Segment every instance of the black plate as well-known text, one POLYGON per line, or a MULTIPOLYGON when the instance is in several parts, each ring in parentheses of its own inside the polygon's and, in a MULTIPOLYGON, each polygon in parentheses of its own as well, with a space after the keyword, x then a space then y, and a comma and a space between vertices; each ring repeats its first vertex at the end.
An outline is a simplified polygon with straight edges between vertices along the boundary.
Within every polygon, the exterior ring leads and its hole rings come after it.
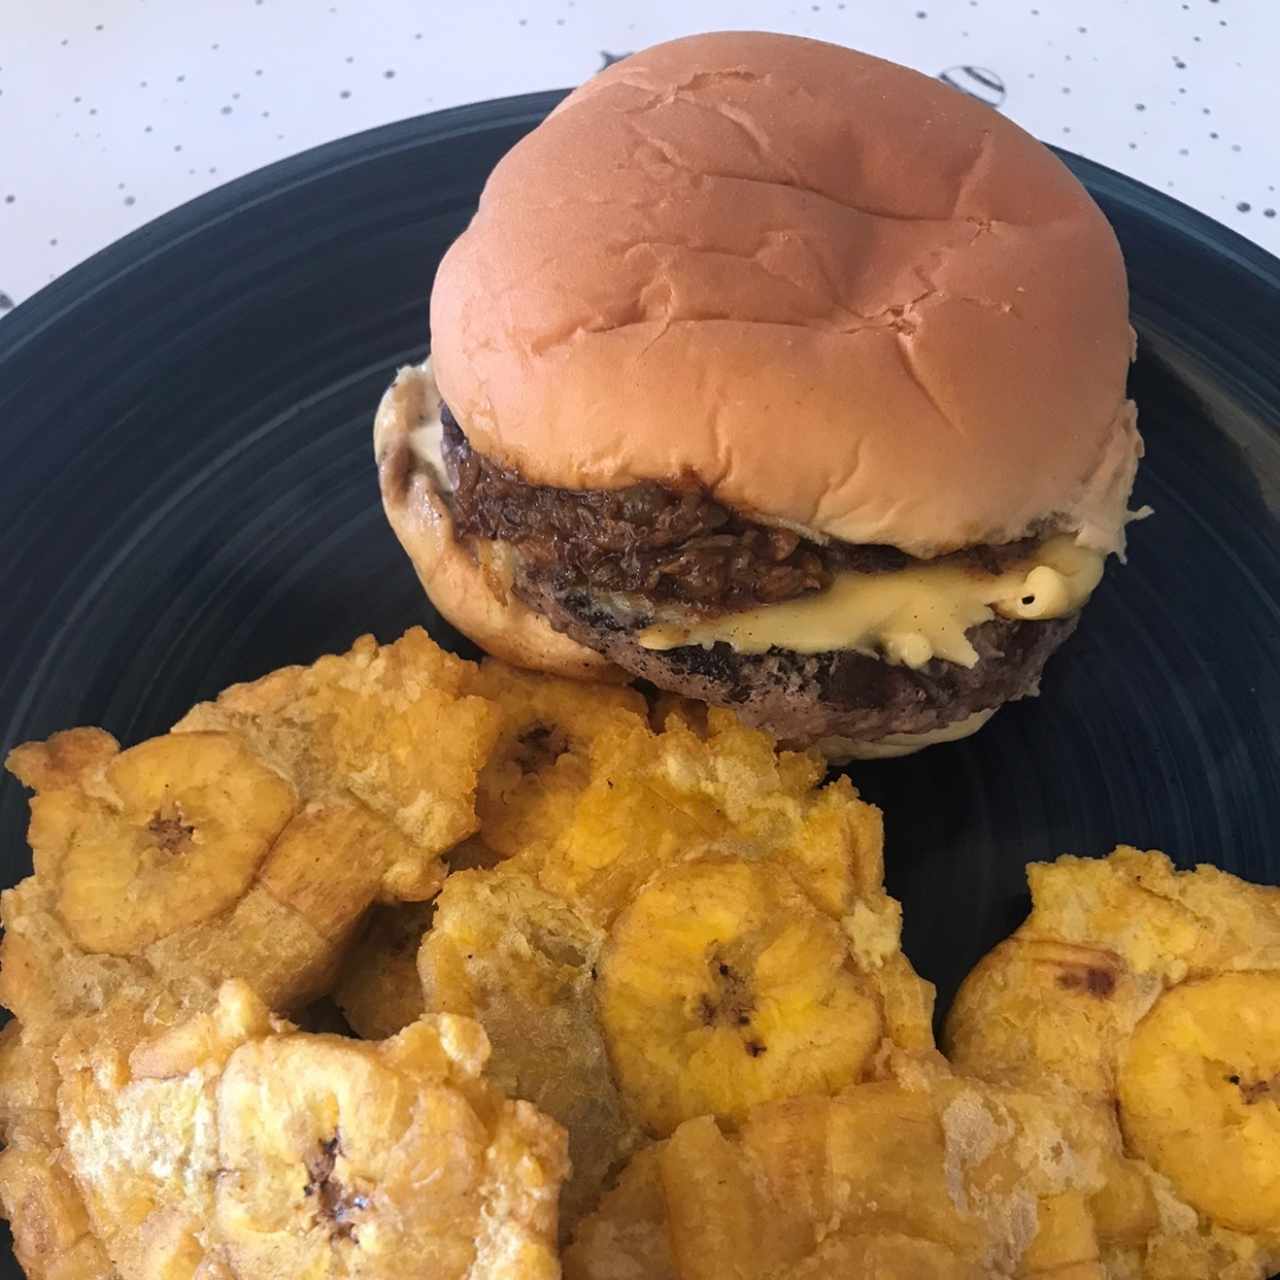
MULTIPOLYGON (((307 152, 224 187, 148 225, 58 281, 0 323, 0 501, 6 536, 0 575, 0 731, 6 746, 76 724, 102 724, 127 743, 164 730, 191 704, 230 683, 346 646, 362 630, 387 640, 417 621, 451 645, 458 639, 430 612, 380 510, 370 451, 370 415, 393 370, 426 350, 426 296, 439 255, 463 227, 492 164, 560 99, 548 93, 470 106, 401 123, 307 152)), ((887 812, 890 889, 904 901, 908 954, 947 999, 969 966, 1025 911, 1023 862, 1071 851, 1100 855, 1119 841, 1164 848, 1183 864, 1209 860, 1256 881, 1280 882, 1280 358, 1280 261, 1186 207, 1093 163, 1066 156, 1115 223, 1128 259, 1141 353, 1132 379, 1149 451, 1137 494, 1158 516, 1133 530, 1130 566, 1109 572, 1074 643, 1051 665, 1041 699, 1004 710, 975 741, 853 771, 858 784, 887 812)), ((24 793, 11 779, 0 790, 5 883, 28 872, 24 793)))

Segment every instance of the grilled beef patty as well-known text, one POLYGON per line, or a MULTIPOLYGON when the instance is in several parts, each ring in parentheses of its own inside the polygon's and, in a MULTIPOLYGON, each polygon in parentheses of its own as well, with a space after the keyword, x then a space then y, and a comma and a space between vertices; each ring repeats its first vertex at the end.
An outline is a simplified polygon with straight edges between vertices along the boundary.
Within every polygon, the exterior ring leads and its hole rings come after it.
POLYGON ((868 742, 890 734, 931 732, 976 713, 1037 693, 1046 659, 1074 632, 1079 615, 1037 622, 994 619, 967 633, 980 658, 972 669, 936 658, 917 670, 849 650, 807 654, 773 648, 764 654, 742 654, 720 641, 710 648, 686 646, 658 652, 639 645, 636 630, 582 591, 557 594, 545 583, 525 582, 520 593, 559 630, 658 687, 736 710, 746 723, 767 728, 784 741, 807 742, 835 735, 868 742))
MULTIPOLYGON (((991 620, 968 633, 980 659, 972 669, 936 658, 917 670, 847 650, 810 654, 778 649, 759 655, 740 654, 724 643, 656 651, 641 646, 636 635, 652 618, 649 606, 678 603, 708 615, 780 602, 825 589, 840 570, 879 574, 920 563, 894 547, 811 541, 796 533, 749 520, 718 503, 698 487, 642 483, 615 490, 568 490, 532 484, 473 450, 446 407, 443 453, 453 491, 448 495, 457 535, 512 543, 519 553, 515 592, 558 630, 661 688, 736 710, 747 723, 767 727, 783 740, 805 742, 836 735, 867 742, 892 734, 933 732, 970 715, 1037 692, 1043 664, 1076 627, 1076 616, 1046 621, 991 620), (620 612, 606 598, 627 595, 636 608, 620 612)), ((1016 543, 968 548, 945 558, 995 573, 1028 552, 1035 538, 1016 543)))

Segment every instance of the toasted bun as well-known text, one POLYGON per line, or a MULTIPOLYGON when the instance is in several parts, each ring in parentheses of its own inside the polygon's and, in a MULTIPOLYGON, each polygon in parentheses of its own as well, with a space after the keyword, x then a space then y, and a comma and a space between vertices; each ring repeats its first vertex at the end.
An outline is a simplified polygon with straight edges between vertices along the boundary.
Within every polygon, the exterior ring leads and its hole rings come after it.
POLYGON ((452 519, 438 492, 435 476, 428 467, 414 466, 410 435, 438 406, 438 396, 428 366, 402 369, 380 403, 374 424, 374 444, 384 507, 393 529, 409 556, 428 596, 440 615, 492 655, 519 666, 538 669, 573 678, 622 681, 631 678, 600 655, 562 635, 510 593, 496 546, 493 562, 482 566, 454 536, 452 519))
POLYGON ((1006 119, 942 83, 884 61, 814 40, 756 33, 721 33, 673 41, 620 61, 581 87, 502 160, 489 179, 474 220, 443 260, 432 297, 433 360, 441 391, 477 449, 540 484, 611 489, 643 480, 695 479, 728 505, 848 542, 893 544, 917 556, 1022 537, 1048 524, 1100 549, 1119 550, 1141 442, 1124 386, 1132 345, 1124 264, 1110 226, 1083 188, 1048 150, 1006 119))

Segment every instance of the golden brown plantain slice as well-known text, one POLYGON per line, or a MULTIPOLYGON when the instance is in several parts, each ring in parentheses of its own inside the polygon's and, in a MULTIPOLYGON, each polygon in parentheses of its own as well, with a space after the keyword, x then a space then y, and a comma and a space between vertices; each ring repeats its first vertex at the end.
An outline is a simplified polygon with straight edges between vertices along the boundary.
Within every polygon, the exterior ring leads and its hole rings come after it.
POLYGON ((1214 1280, 1255 1280, 1273 1273, 1275 1266, 1260 1257, 1256 1244, 1247 1237, 1218 1229, 1198 1232, 1193 1222, 1184 1226, 1171 1224, 1161 1233, 1152 1236, 1140 1253, 1107 1251, 1108 1280, 1112 1274, 1125 1280, 1132 1276, 1140 1276, 1142 1280, 1198 1280, 1202 1276, 1214 1280))
POLYGON ((0 1105, 10 1149, 0 1160, 0 1201, 16 1221, 17 1247, 31 1275, 90 1273, 101 1261, 65 1162, 48 1098, 40 1115, 31 1114, 22 1098, 41 1076, 46 1094, 53 1092, 53 1050, 68 1021, 101 1011, 113 1002, 165 1000, 176 1010, 204 1008, 218 982, 229 975, 250 978, 278 1007, 300 1007, 331 986, 337 962, 367 907, 383 891, 384 869, 416 855, 397 829, 358 802, 339 796, 298 809, 293 787, 252 755, 241 738, 216 732, 164 736, 125 753, 101 730, 77 730, 15 750, 10 761, 16 773, 40 790, 33 802, 32 836, 39 873, 0 897, 5 934, 0 950, 0 998, 20 1017, 22 1039, 36 1051, 26 1055, 25 1072, 0 1071, 0 1105), (92 951, 98 945, 125 954, 92 951))
POLYGON ((507 1094, 525 1098, 566 1127, 574 1173, 564 1192, 561 1211, 568 1226, 594 1202, 604 1181, 642 1143, 641 1129, 628 1111, 613 1079, 595 1002, 596 967, 604 940, 604 932, 580 917, 571 905, 542 889, 520 868, 518 858, 491 870, 451 874, 437 902, 434 925, 424 940, 418 961, 427 1008, 473 1017, 484 1026, 492 1046, 491 1077, 507 1094))
POLYGON ((495 745, 479 777, 476 806, 485 843, 503 858, 555 838, 571 822, 576 797, 590 781, 590 749, 593 742, 610 729, 635 727, 642 723, 648 711, 644 698, 632 689, 577 681, 522 671, 494 659, 486 659, 466 685, 467 691, 499 705, 503 723, 495 745))
POLYGON ((184 1254, 198 1262, 205 1252, 196 1239, 212 1212, 212 1192, 219 1166, 214 1106, 218 1076, 238 1045, 276 1030, 265 1007, 241 984, 228 984, 209 1011, 186 1020, 182 1008, 169 1002, 125 998, 112 1003, 104 1013, 75 1022, 59 1046, 59 1119, 69 1166, 82 1193, 93 1232, 123 1276, 161 1276, 184 1271, 177 1263, 184 1254))
POLYGON ((947 1024, 947 1054, 957 1069, 994 1080, 1035 1083, 1049 1076, 1091 1098, 1108 1099, 1114 1096, 1119 1046, 1160 989, 1159 979, 1135 974, 1116 952, 1019 933, 990 952, 968 976, 954 1003, 947 1024))
POLYGON ((488 1046, 476 1024, 446 1017, 434 1025, 419 1021, 376 1048, 330 1038, 278 1037, 247 1045, 228 1063, 218 1093, 219 1156, 223 1171, 216 1190, 214 1223, 234 1273, 251 1278, 264 1274, 305 1275, 325 1267, 335 1274, 440 1277, 555 1276, 558 1270, 554 1245, 557 1195, 566 1166, 561 1132, 526 1103, 507 1103, 478 1083, 488 1046))
POLYGON ((33 875, 0 894, 0 919, 5 933, 0 944, 0 1001, 30 1030, 51 1028, 58 1035, 66 1019, 99 1010, 120 991, 149 984, 153 974, 142 959, 86 954, 74 942, 58 915, 55 893, 33 875))
POLYGON ((0 1140, 15 1124, 39 1114, 52 1115, 56 1110, 57 1073, 45 1038, 34 1034, 14 1018, 0 1030, 0 1140))
MULTIPOLYGON (((178 928, 127 955, 97 954, 84 950, 64 922, 62 886, 35 875, 0 897, 5 936, 0 946, 0 1000, 30 1026, 100 1011, 121 990, 143 986, 163 986, 172 992, 193 990, 196 1005, 226 976, 250 979, 277 1008, 295 1009, 326 991, 334 980, 336 967, 363 915, 380 892, 382 868, 401 854, 406 842, 390 825, 354 801, 337 799, 305 806, 279 832, 240 896, 214 917, 178 928)), ((128 900, 103 906, 126 928, 133 917, 128 900)), ((189 873, 173 870, 169 893, 179 894, 189 873)), ((80 902, 87 900, 83 885, 76 880, 80 902)))
POLYGON ((92 1232, 83 1203, 63 1158, 56 1113, 57 1075, 51 1042, 29 1033, 14 1019, 0 1033, 0 1136, 5 1146, 0 1155, 0 1209, 12 1225, 14 1254, 30 1280, 106 1280, 115 1272, 92 1232))
MULTIPOLYGON (((15 1250, 32 1280, 65 1280, 114 1275, 72 1178, 55 1114, 56 1080, 54 1052, 63 1033, 90 1020, 95 1043, 114 1027, 141 1027, 144 1014, 156 1025, 209 1004, 217 981, 224 973, 250 973, 284 1000, 302 1002, 326 982, 343 940, 343 914, 354 923, 377 886, 366 870, 357 874, 371 820, 380 831, 391 828, 354 804, 335 809, 311 805, 287 825, 259 869, 259 875, 229 914, 169 934, 133 957, 86 954, 61 924, 54 893, 35 876, 3 894, 0 904, 5 926, 0 995, 21 1016, 6 1028, 0 1054, 0 1123, 7 1148, 0 1158, 0 1205, 14 1225, 15 1250), (312 881, 311 873, 325 873, 325 858, 334 882, 312 881)), ((148 1257, 168 1257, 150 1233, 146 1236, 148 1257)))
POLYGON ((988 1280, 996 1276, 1062 1276, 1074 1280, 1103 1280, 1084 1197, 1097 1181, 1089 1162, 1071 1149, 1059 1110, 1033 1095, 952 1078, 941 1067, 895 1080, 858 1085, 834 1097, 810 1096, 766 1104, 749 1112, 737 1133, 724 1133, 709 1116, 687 1121, 666 1141, 641 1153, 578 1233, 564 1260, 567 1280, 595 1280, 624 1275, 639 1280, 705 1280, 731 1275, 740 1280, 788 1278, 988 1280))
POLYGON ((367 919, 363 935, 347 955, 333 996, 351 1028, 364 1039, 381 1039, 393 1035, 423 1014, 424 1004, 417 963, 419 948, 434 913, 434 903, 410 903, 375 907, 367 919))
POLYGON ((572 822, 540 859, 539 877, 543 885, 606 925, 653 872, 693 849, 715 849, 746 860, 774 860, 788 868, 799 887, 827 914, 840 918, 883 888, 883 832, 880 811, 860 800, 846 777, 822 787, 826 764, 814 753, 777 752, 769 735, 743 727, 730 713, 711 708, 705 738, 676 717, 661 734, 640 726, 610 729, 595 740, 591 754, 591 781, 577 799, 572 822))
MULTIPOLYGON (((0 1210, 12 1225, 15 1253, 29 1280, 106 1280, 116 1274, 91 1227, 89 1217, 69 1168, 56 1111, 58 1076, 54 1055, 61 1036, 78 1017, 100 1010, 111 1002, 128 1000, 146 1004, 157 987, 156 978, 144 960, 81 953, 54 911, 53 894, 32 876, 0 896, 5 933, 0 949, 0 1000, 20 1015, 7 1025, 0 1048, 0 1134, 6 1146, 0 1157, 0 1210)), ((184 980, 181 988, 193 1000, 209 996, 198 981, 184 980)))
MULTIPOLYGON (((368 917, 361 938, 346 956, 334 995, 351 1028, 364 1039, 379 1039, 388 1037, 423 1015, 424 999, 417 959, 420 945, 434 916, 434 903, 405 903, 376 907, 368 917)), ((450 872, 493 867, 504 860, 477 836, 464 841, 447 855, 450 872)))
POLYGON ((619 1084, 634 1114, 652 1133, 668 1134, 686 1119, 708 1113, 738 1121, 757 1103, 812 1092, 832 1093, 864 1076, 884 1034, 882 1007, 873 983, 856 967, 840 924, 818 911, 784 870, 768 863, 714 857, 664 868, 642 887, 614 924, 599 965, 598 1012, 619 1084))
POLYGON ((4 1151, 0 1155, 0 1209, 11 1224, 14 1255, 29 1280, 111 1280, 118 1274, 92 1231, 78 1189, 61 1162, 61 1143, 55 1127, 24 1123, 9 1128, 4 1151))
POLYGON ((1105 860, 1065 856, 1052 863, 1031 863, 1027 869, 1034 903, 1049 932, 1065 941, 1108 949, 1120 955, 1135 973, 1159 975, 1168 985, 1188 975, 1244 965, 1267 969, 1280 968, 1280 888, 1251 884, 1210 865, 1201 865, 1192 872, 1178 872, 1166 855, 1120 846, 1105 860))
POLYGON ((1262 1280, 1280 1265, 1280 1104, 1270 1103, 1270 1082, 1280 1068, 1280 889, 1250 885, 1212 867, 1178 873, 1164 855, 1122 848, 1106 859, 1065 858, 1028 868, 1034 907, 1025 925, 984 959, 962 985, 948 1018, 946 1044, 959 1070, 1078 1100, 1079 1115, 1103 1161, 1105 1182, 1090 1204, 1109 1269, 1116 1276, 1158 1280, 1262 1280))
MULTIPOLYGON (((202 733, 152 739, 120 754, 101 753, 67 785, 41 785, 32 800, 29 834, 37 876, 56 893, 59 913, 74 941, 85 951, 133 956, 158 939, 221 914, 241 897, 277 836, 293 816, 297 802, 292 786, 254 756, 240 740, 227 734, 202 733)), ((32 743, 14 750, 8 767, 24 782, 53 781, 54 770, 40 757, 58 754, 58 747, 32 743)))
POLYGON ((55 1048, 71 1019, 124 994, 141 996, 152 989, 152 977, 141 962, 81 954, 52 911, 52 895, 30 877, 0 897, 6 932, 0 954, 0 999, 21 1014, 0 1031, 0 1137, 5 1145, 0 1157, 0 1211, 11 1223, 15 1254, 29 1280, 110 1280, 116 1273, 90 1226, 88 1215, 69 1168, 58 1129, 55 1048))
POLYGON ((166 1027, 157 1025, 156 1010, 118 1006, 72 1030, 62 1047, 60 1106, 68 1153, 95 1231, 124 1279, 184 1276, 244 1280, 299 1276, 420 1277, 424 1280, 552 1280, 558 1273, 554 1245, 557 1195, 567 1168, 562 1131, 526 1103, 508 1101, 481 1077, 488 1047, 480 1027, 462 1018, 422 1020, 380 1044, 302 1033, 273 1018, 244 984, 227 983, 210 1011, 166 1027))
MULTIPOLYGON (((73 1181, 52 1108, 54 1049, 67 1026, 155 1028, 208 1010, 222 978, 245 977, 277 1008, 298 1009, 332 987, 338 963, 372 902, 432 895, 444 877, 443 849, 476 827, 473 799, 477 771, 496 734, 500 711, 461 688, 475 668, 444 655, 419 632, 382 650, 366 638, 350 654, 227 693, 226 702, 195 710, 181 731, 124 751, 102 730, 74 730, 11 752, 8 766, 35 791, 31 829, 37 874, 1 896, 0 999, 19 1016, 0 1056, 0 1119, 10 1147, 0 1159, 0 1201, 17 1215, 18 1248, 33 1275, 109 1274, 73 1181)), ((193 1246, 181 1219, 154 1214, 144 1241, 162 1275, 180 1275, 193 1246)), ((207 1260, 199 1280, 229 1275, 207 1260)))
POLYGON ((168 937, 146 950, 145 957, 156 973, 172 981, 196 975, 213 986, 226 977, 245 978, 277 1008, 296 1010, 331 989, 342 957, 367 909, 379 894, 382 868, 399 856, 404 846, 403 837, 375 814, 349 800, 310 803, 282 832, 246 894, 227 916, 168 937))
POLYGON ((563 1253, 564 1280, 681 1280, 672 1251, 660 1165, 663 1142, 640 1149, 620 1172, 613 1187, 603 1196, 594 1212, 577 1224, 572 1243, 563 1253))
POLYGON ((212 729, 233 732, 246 740, 255 752, 291 779, 305 797, 348 793, 392 823, 407 841, 403 856, 383 871, 385 899, 425 900, 438 889, 443 870, 438 857, 478 828, 474 805, 477 778, 497 738, 502 717, 498 707, 467 692, 477 668, 439 649, 421 628, 412 628, 393 644, 379 646, 370 635, 361 637, 347 654, 325 656, 309 667, 286 667, 252 683, 233 686, 213 702, 198 705, 175 726, 175 733, 212 729))
POLYGON ((1182 983, 1161 997, 1132 1033, 1119 1074, 1120 1124, 1131 1149, 1169 1179, 1181 1197, 1216 1223, 1243 1233, 1280 1232, 1280 972, 1234 972, 1182 983))

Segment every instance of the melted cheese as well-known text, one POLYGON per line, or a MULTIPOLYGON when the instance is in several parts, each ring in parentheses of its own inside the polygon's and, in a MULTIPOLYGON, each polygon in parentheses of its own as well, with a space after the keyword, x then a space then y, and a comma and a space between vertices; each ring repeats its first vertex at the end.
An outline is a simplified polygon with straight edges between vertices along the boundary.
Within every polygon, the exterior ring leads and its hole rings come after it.
POLYGON ((1081 608, 1101 579, 1105 554, 1078 546, 1071 536, 1049 538, 1019 563, 996 575, 985 573, 971 565, 927 564, 880 574, 842 573, 820 594, 712 618, 657 622, 640 633, 638 641, 648 649, 661 650, 690 645, 708 647, 722 640, 740 653, 759 654, 774 647, 806 653, 851 649, 916 669, 936 657, 972 669, 979 657, 965 633, 998 615, 1009 619, 1042 620, 1065 616, 1081 608))

